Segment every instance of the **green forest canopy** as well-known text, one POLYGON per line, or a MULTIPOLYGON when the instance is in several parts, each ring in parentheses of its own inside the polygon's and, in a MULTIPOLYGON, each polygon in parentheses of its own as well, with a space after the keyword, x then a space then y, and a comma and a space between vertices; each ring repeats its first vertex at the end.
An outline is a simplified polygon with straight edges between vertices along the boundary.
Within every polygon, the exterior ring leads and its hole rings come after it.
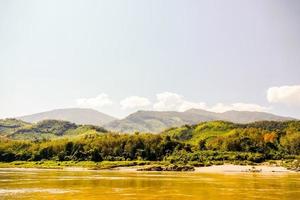
POLYGON ((260 162, 270 159, 281 159, 294 156, 300 154, 300 121, 286 121, 282 122, 268 121, 264 121, 247 124, 238 124, 222 121, 205 122, 194 125, 187 125, 175 128, 168 129, 159 134, 139 133, 126 134, 110 132, 100 127, 85 125, 78 125, 65 121, 47 120, 34 124, 26 123, 19 120, 11 119, 0 120, 0 161, 8 162, 18 160, 29 161, 52 160, 65 161, 72 160, 81 161, 85 160, 98 161, 106 160, 111 161, 136 160, 159 161, 165 160, 172 163, 176 162, 187 163, 204 163, 210 161, 220 161, 245 160, 253 162, 260 162))

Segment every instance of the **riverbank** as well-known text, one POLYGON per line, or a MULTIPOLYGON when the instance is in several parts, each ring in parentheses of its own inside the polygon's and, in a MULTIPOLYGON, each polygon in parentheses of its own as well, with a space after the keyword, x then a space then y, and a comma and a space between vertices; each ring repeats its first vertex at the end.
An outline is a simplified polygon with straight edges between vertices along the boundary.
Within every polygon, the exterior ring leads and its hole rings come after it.
POLYGON ((184 170, 168 170, 168 167, 152 166, 144 166, 122 167, 118 167, 113 170, 124 172, 145 171, 182 171, 186 172, 205 173, 281 173, 296 173, 295 171, 288 169, 284 167, 277 166, 257 165, 241 165, 226 164, 222 165, 215 165, 204 167, 194 167, 193 169, 189 167, 184 170))
POLYGON ((229 164, 217 165, 198 167, 179 165, 174 165, 164 162, 137 161, 107 161, 99 162, 83 161, 79 162, 71 161, 41 161, 37 162, 29 161, 15 161, 7 163, 3 162, 0 162, 0 168, 5 169, 27 170, 46 169, 57 169, 71 171, 101 170, 111 170, 123 172, 153 171, 186 171, 198 173, 291 173, 297 171, 292 169, 277 165, 268 163, 257 164, 253 165, 243 165, 229 164))
POLYGON ((48 161, 22 161, 4 162, 0 162, 0 168, 26 168, 47 169, 71 169, 75 170, 79 169, 92 170, 98 170, 111 169, 119 167, 124 167, 141 166, 154 164, 153 162, 147 161, 104 161, 100 162, 86 161, 50 161, 46 160, 48 161))
POLYGON ((195 168, 195 172, 204 173, 240 173, 244 172, 261 173, 290 173, 295 171, 293 171, 283 167, 276 166, 256 165, 255 166, 251 165, 244 166, 242 165, 234 165, 227 164, 223 165, 213 166, 203 167, 199 167, 195 168))

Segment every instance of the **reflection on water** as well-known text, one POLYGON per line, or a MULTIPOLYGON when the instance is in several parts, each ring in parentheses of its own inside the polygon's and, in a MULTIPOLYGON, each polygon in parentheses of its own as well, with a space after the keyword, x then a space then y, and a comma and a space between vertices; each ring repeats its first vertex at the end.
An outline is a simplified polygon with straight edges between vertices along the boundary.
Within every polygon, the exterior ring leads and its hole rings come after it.
POLYGON ((160 199, 164 200, 177 199, 184 200, 197 199, 201 200, 216 199, 228 200, 237 199, 266 199, 270 200, 283 199, 300 199, 300 174, 275 174, 271 175, 257 174, 209 174, 170 172, 129 172, 107 171, 74 171, 52 170, 26 170, 0 169, 0 199, 89 199, 129 200, 134 199, 160 199))
POLYGON ((0 189, 0 195, 8 195, 22 193, 38 193, 43 192, 57 194, 71 192, 71 190, 67 191, 69 190, 54 189, 50 189, 36 188, 24 188, 22 189, 0 189))

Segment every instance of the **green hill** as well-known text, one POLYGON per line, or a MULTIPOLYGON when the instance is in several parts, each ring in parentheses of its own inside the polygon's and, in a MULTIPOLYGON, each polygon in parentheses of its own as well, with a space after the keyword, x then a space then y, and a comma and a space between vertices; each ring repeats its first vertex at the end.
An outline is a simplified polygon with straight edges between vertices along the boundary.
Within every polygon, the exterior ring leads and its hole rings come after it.
POLYGON ((26 140, 34 140, 51 139, 66 136, 78 135, 86 133, 101 132, 107 132, 104 128, 92 125, 77 125, 73 123, 65 121, 57 120, 47 120, 41 121, 37 123, 29 123, 14 119, 7 119, 3 120, 0 120, 0 135, 9 138, 13 139, 26 140))
POLYGON ((14 132, 20 128, 24 127, 28 125, 30 125, 31 124, 20 120, 14 119, 0 119, 0 135, 8 135, 14 132))
POLYGON ((210 122, 203 122, 196 125, 185 125, 181 127, 177 128, 171 128, 163 132, 163 134, 166 134, 177 140, 182 141, 188 142, 192 144, 196 144, 201 140, 203 140, 211 138, 217 136, 222 136, 229 135, 235 132, 234 131, 234 130, 242 126, 242 125, 229 122, 219 121, 214 121, 210 122))
POLYGON ((43 121, 35 124, 30 124, 16 120, 10 119, 0 121, 1 126, 0 139, 0 161, 28 160, 27 161, 51 160, 68 161, 72 160, 77 161, 100 161, 104 160, 111 161, 127 161, 131 160, 154 161, 164 161, 172 163, 199 165, 208 164, 212 162, 217 163, 241 161, 245 164, 248 162, 261 162, 269 160, 293 159, 300 155, 300 121, 286 121, 282 122, 270 121, 263 121, 245 124, 240 124, 223 121, 216 121, 204 122, 194 125, 184 125, 180 127, 171 128, 159 134, 142 133, 136 132, 135 133, 123 134, 108 132, 102 127, 78 125, 66 121, 50 120, 43 121))
POLYGON ((263 151, 272 149, 276 151, 281 149, 283 144, 288 145, 296 151, 294 152, 300 152, 300 121, 285 121, 281 122, 271 121, 263 121, 246 124, 239 124, 222 121, 214 121, 210 122, 205 122, 194 125, 186 125, 176 128, 171 128, 163 132, 163 134, 168 136, 177 141, 196 146, 203 150, 241 151, 247 151, 252 148, 255 151, 263 153, 263 151))

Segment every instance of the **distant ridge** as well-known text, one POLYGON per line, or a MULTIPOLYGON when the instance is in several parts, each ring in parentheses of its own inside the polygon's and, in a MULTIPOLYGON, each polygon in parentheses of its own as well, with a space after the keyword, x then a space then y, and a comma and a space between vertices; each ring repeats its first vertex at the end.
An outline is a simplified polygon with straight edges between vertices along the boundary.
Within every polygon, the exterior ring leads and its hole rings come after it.
POLYGON ((293 118, 287 117, 278 116, 273 114, 262 112, 238 111, 229 111, 222 113, 217 113, 199 109, 191 109, 184 112, 166 111, 138 111, 130 115, 125 118, 120 120, 116 120, 103 126, 107 129, 122 132, 131 132, 135 131, 146 132, 155 132, 157 133, 171 127, 177 127, 186 124, 196 124, 200 122, 220 120, 232 122, 237 123, 249 123, 259 121, 281 121, 294 120, 293 118))
POLYGON ((211 112, 199 109, 191 109, 184 112, 187 113, 192 113, 197 115, 209 117, 214 118, 214 120, 221 120, 228 121, 236 123, 249 123, 257 121, 279 121, 294 120, 294 118, 281 116, 275 115, 271 113, 264 112, 250 111, 233 111, 235 110, 228 111, 221 113, 211 112))
POLYGON ((32 123, 33 122, 39 122, 39 121, 52 119, 53 120, 62 120, 72 122, 77 124, 81 124, 96 125, 101 126, 112 121, 116 120, 116 118, 92 109, 80 108, 67 108, 65 109, 57 109, 53 110, 25 116, 17 117, 17 119, 23 120, 23 121, 32 123))
POLYGON ((28 122, 38 122, 44 120, 63 120, 78 124, 95 125, 104 127, 109 130, 121 132, 133 132, 137 131, 142 132, 148 132, 157 133, 162 131, 171 127, 177 127, 186 124, 195 124, 202 122, 220 120, 237 123, 249 123, 259 121, 281 121, 294 120, 294 118, 279 116, 269 113, 263 112, 241 111, 229 111, 221 113, 212 112, 200 109, 190 109, 184 112, 168 111, 138 111, 129 115, 125 118, 120 120, 105 114, 92 109, 78 108, 68 108, 66 109, 58 109, 20 117, 16 118, 28 122))

